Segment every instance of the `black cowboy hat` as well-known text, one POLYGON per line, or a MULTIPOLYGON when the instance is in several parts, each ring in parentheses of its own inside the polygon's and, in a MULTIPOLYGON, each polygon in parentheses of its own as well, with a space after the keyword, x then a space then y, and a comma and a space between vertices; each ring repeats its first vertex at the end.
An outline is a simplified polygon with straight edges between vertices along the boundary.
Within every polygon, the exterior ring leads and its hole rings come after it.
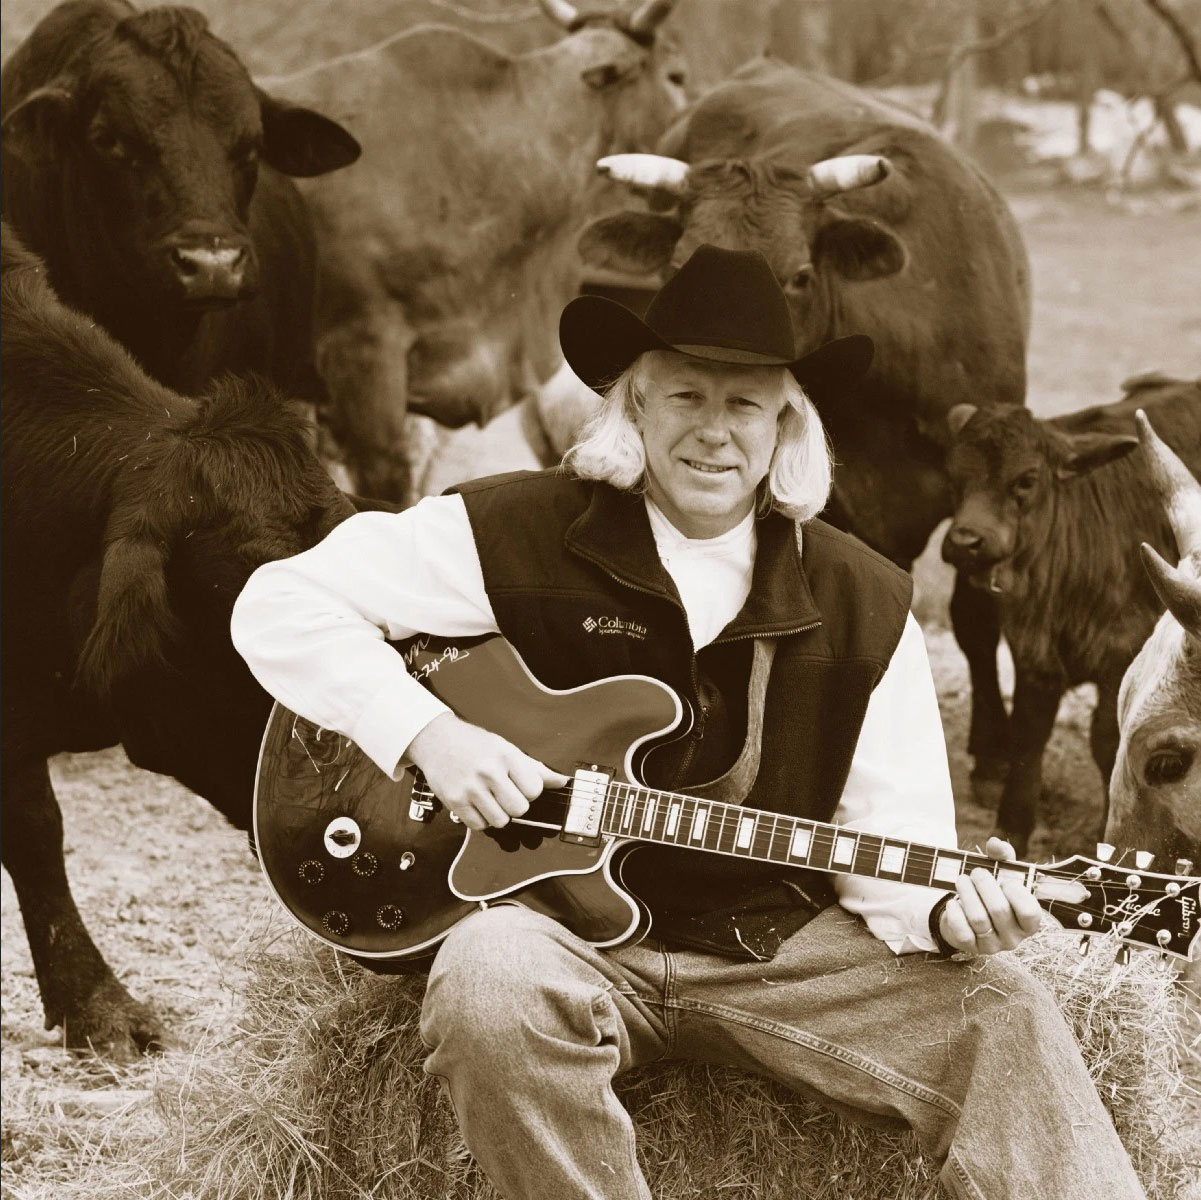
POLYGON ((703 243, 652 299, 644 320, 623 305, 603 297, 588 295, 575 298, 562 311, 559 329, 560 344, 568 365, 586 385, 600 392, 646 351, 668 349, 712 362, 733 365, 777 365, 786 367, 812 397, 835 395, 867 373, 875 349, 869 336, 858 334, 836 338, 798 358, 787 300, 767 261, 759 251, 734 251, 703 243))

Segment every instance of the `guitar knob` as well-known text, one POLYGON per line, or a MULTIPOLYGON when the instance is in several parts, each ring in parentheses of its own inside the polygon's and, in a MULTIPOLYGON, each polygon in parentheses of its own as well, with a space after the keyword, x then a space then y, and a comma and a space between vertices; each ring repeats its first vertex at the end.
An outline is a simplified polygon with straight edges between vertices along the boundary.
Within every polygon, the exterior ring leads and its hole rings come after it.
POLYGON ((1090 938, 1086 935, 1081 938, 1077 947, 1078 953, 1082 958, 1089 953, 1091 943, 1090 938))
POLYGON ((1124 944, 1119 947, 1115 957, 1116 964, 1120 966, 1124 966, 1128 964, 1130 959, 1131 954, 1130 947, 1124 944))
POLYGON ((1136 852, 1135 856, 1136 868, 1140 871, 1145 871, 1149 869, 1154 859, 1154 853, 1141 850, 1136 852))
POLYGON ((1179 875, 1189 875, 1193 869, 1193 861, 1187 858, 1178 858, 1175 863, 1175 873, 1179 875))
POLYGON ((1170 929, 1162 928, 1156 932, 1156 942, 1161 946, 1167 946, 1172 941, 1172 934, 1170 929))
POLYGON ((378 866, 378 861, 375 855, 370 852, 364 852, 354 856, 351 861, 351 868, 353 873, 361 877, 369 877, 374 874, 378 866))
POLYGON ((398 863, 400 871, 407 871, 413 866, 416 860, 415 855, 411 852, 406 851, 402 855, 398 863))
POLYGON ((386 904, 377 909, 376 920, 380 927, 386 930, 392 930, 398 928, 403 922, 404 917, 402 909, 395 905, 386 904))
POLYGON ((325 913, 322 919, 322 926, 329 933, 338 937, 345 936, 350 930, 350 920, 348 915, 340 910, 332 910, 325 913))
POLYGON ((322 863, 317 860, 310 859, 302 862, 297 870, 300 878, 305 884, 315 885, 321 882, 324 877, 325 869, 322 863))
POLYGON ((1099 842, 1096 847, 1096 854, 1097 858, 1104 862, 1108 862, 1112 858, 1116 848, 1110 844, 1099 842))

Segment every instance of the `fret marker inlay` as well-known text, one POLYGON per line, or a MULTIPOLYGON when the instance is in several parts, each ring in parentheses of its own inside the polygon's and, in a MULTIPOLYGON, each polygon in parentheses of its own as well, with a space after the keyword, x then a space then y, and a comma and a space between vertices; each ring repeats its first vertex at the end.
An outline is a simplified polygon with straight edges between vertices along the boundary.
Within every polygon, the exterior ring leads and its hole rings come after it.
POLYGON ((677 830, 680 816, 681 806, 678 802, 669 806, 668 818, 666 828, 666 834, 669 836, 674 836, 677 830))
POLYGON ((736 845, 737 849, 746 849, 750 847, 753 835, 755 823, 755 819, 751 817, 743 817, 739 823, 736 845))
POLYGON ((881 874, 893 874, 898 875, 902 873, 906 851, 904 847, 893 845, 885 845, 881 853, 879 869, 881 874))
POLYGON ((936 859, 933 878, 945 882, 954 882, 962 872, 962 862, 957 858, 946 857, 939 855, 936 859))
POLYGON ((853 862, 856 842, 856 837, 841 835, 836 838, 832 862, 844 864, 849 864, 853 862))
POLYGON ((691 839, 695 841, 700 840, 703 836, 706 824, 707 810, 698 806, 694 815, 691 832, 691 839))
POLYGON ((794 832, 790 843, 789 856, 796 858, 807 858, 811 841, 811 832, 805 828, 798 827, 794 832))

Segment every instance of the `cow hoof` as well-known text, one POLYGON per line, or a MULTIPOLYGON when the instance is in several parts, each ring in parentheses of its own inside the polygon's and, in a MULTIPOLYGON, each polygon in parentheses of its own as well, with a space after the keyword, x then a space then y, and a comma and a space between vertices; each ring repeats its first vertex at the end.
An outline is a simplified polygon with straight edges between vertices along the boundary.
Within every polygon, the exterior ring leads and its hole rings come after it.
POLYGON ((112 979, 100 985, 74 1015, 68 1015, 63 1022, 65 1042, 68 1049, 81 1053, 92 1053, 114 1062, 130 1062, 145 1054, 163 1052, 166 1044, 165 1032, 161 1023, 148 1006, 133 999, 120 983, 112 979))

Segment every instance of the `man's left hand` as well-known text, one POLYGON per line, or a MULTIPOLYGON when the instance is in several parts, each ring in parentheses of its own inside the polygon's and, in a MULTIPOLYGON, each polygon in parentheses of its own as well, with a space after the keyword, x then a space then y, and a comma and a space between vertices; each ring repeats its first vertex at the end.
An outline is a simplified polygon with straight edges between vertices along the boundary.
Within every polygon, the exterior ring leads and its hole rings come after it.
MULTIPOLYGON (((1044 912, 1035 896, 1022 884, 1007 875, 997 879, 985 868, 976 868, 956 880, 956 894, 945 907, 939 917, 939 929, 946 942, 960 952, 972 955, 988 955, 1013 948, 1039 929, 1044 912)), ((985 853, 993 859, 1008 861, 1017 858, 1013 846, 994 836, 986 844, 985 853)))

